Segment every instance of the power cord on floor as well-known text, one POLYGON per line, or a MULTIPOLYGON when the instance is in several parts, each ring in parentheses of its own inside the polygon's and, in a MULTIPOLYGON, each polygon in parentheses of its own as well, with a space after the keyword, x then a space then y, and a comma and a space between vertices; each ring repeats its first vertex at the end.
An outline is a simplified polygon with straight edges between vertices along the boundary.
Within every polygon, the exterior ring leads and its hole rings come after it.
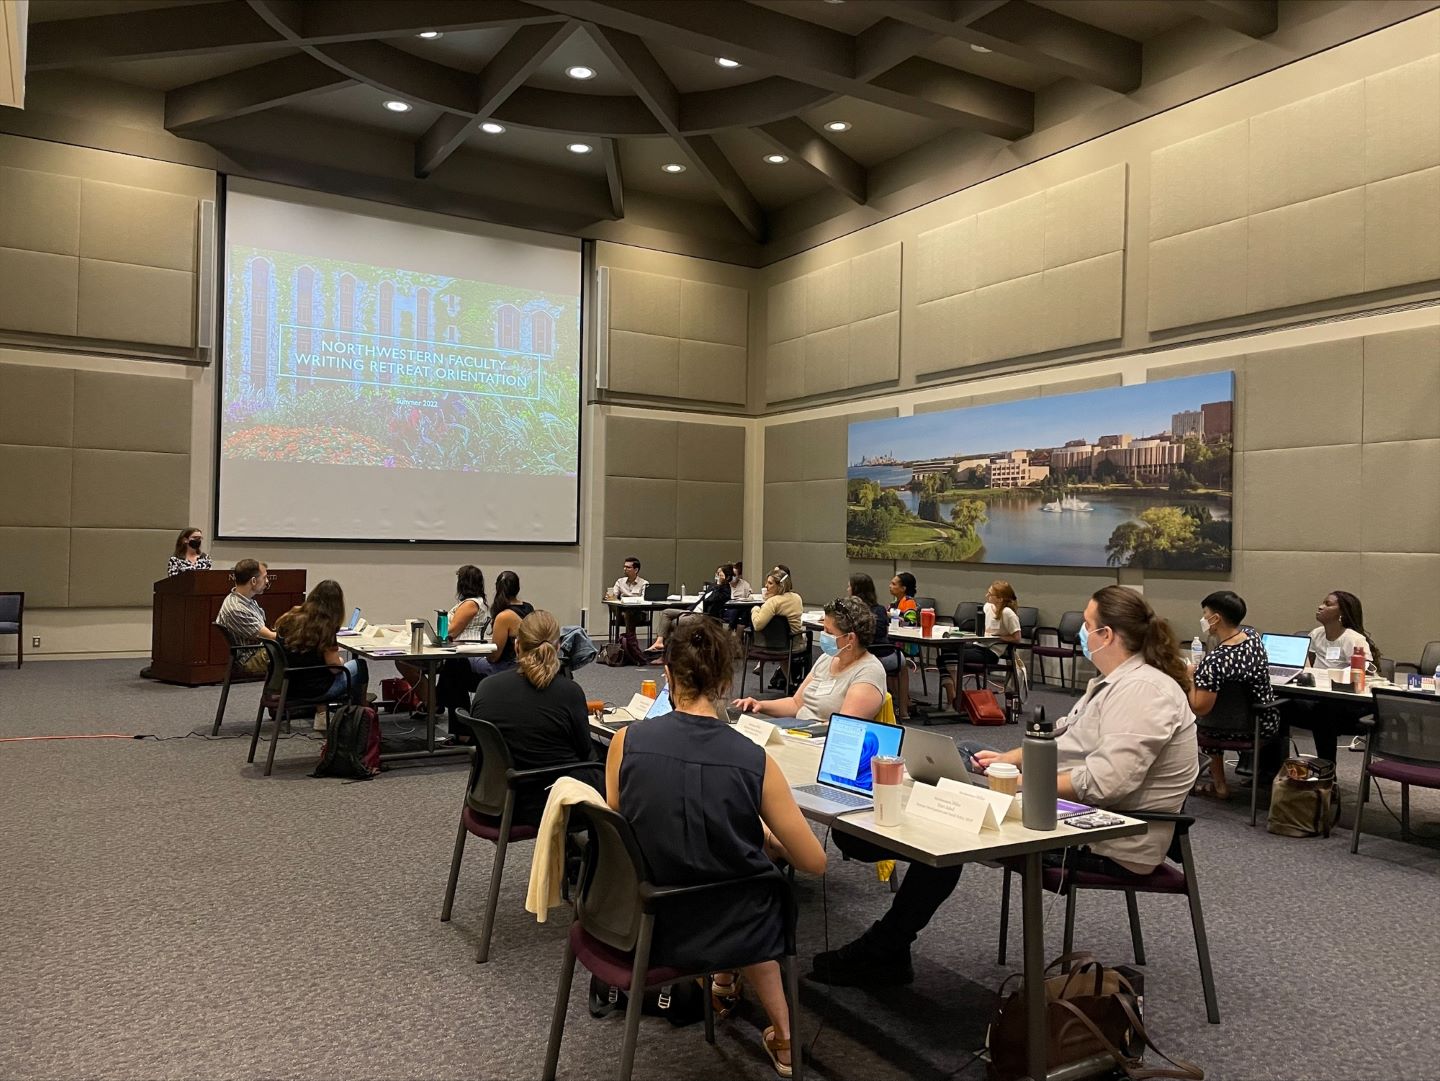
MULTIPOLYGON (((1404 828, 1403 820, 1389 805, 1385 798, 1380 782, 1372 777, 1371 782, 1379 798, 1382 805, 1396 822, 1404 828)), ((1409 829, 1410 836, 1415 839, 1425 841, 1440 840, 1440 834, 1423 833, 1417 832, 1412 825, 1409 829)))
MULTIPOLYGON (((822 934, 825 953, 829 951, 828 922, 828 873, 821 875, 822 897, 822 934)), ((819 1013, 819 1024, 807 1050, 802 1047, 801 1053, 813 1059, 815 1049, 825 1026, 825 1013, 822 1009, 819 1013)), ((822 851, 827 851, 832 827, 827 824, 822 844, 822 851)), ((792 1029, 798 1029, 798 1018, 792 1018, 792 1029)))
MULTIPOLYGON (((137 740, 149 740, 157 742, 194 738, 206 741, 224 741, 250 738, 252 733, 241 733, 230 735, 211 735, 193 731, 182 735, 162 736, 154 734, 137 734, 133 736, 122 737, 137 740)), ((279 736, 281 740, 299 738, 312 742, 324 742, 325 735, 305 732, 295 732, 279 736)), ((267 742, 274 737, 262 734, 260 742, 267 742)))

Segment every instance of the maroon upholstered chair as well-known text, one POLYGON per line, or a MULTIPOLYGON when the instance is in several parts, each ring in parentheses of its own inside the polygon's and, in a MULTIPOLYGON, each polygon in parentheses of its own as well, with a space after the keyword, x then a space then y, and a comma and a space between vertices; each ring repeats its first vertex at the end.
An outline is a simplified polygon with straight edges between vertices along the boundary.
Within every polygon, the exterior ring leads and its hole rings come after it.
MULTIPOLYGON (((1067 896, 1063 953, 1071 953, 1073 949, 1076 897, 1081 890, 1100 890, 1125 893, 1135 964, 1146 964, 1137 900, 1139 893, 1185 896, 1188 900, 1208 1020, 1212 1025, 1221 1023, 1189 831, 1196 819, 1182 814, 1127 810, 1119 813, 1148 822, 1173 824, 1174 832, 1166 860, 1145 876, 1118 876, 1046 866, 1043 873, 1044 889, 1067 896)), ((1002 861, 1005 867, 998 962, 1004 965, 1008 933, 1009 901, 1012 864, 1002 861)))
MULTIPOLYGON (((619 1078, 629 1081, 632 1071, 644 990, 700 975, 708 982, 710 974, 769 960, 780 960, 784 971, 787 1002, 791 1020, 792 1076, 799 1081, 804 1074, 798 1034, 798 972, 795 931, 795 902, 789 880, 777 869, 735 879, 681 887, 658 887, 649 881, 644 859, 627 820, 610 809, 588 804, 572 805, 566 828, 588 832, 575 898, 575 918, 567 936, 543 1073, 544 1081, 555 1081, 576 961, 604 982, 628 992, 619 1078), (784 957, 718 957, 697 972, 649 964, 654 924, 672 901, 714 891, 733 893, 759 890, 779 896, 784 909, 784 957)), ((706 1042, 714 1042, 713 1012, 709 993, 703 996, 706 1042)))
MULTIPOLYGON (((1237 683, 1222 684, 1211 712, 1198 720, 1201 729, 1196 737, 1201 751, 1247 751, 1258 752, 1261 744, 1259 711, 1254 709, 1245 686, 1237 683)), ((1259 783, 1251 783, 1251 812, 1250 825, 1255 827, 1257 820, 1259 783)))
POLYGON ((1034 637, 1030 650, 1040 682, 1044 682, 1044 661, 1047 657, 1056 659, 1060 668, 1061 685, 1065 687, 1064 660, 1068 658, 1071 662, 1070 687, 1077 683, 1078 659, 1082 653, 1079 642, 1079 633, 1084 621, 1083 612, 1070 611, 1063 614, 1057 627, 1036 627, 1034 637), (1052 645, 1041 642, 1041 635, 1052 635, 1056 641, 1052 645))
POLYGON ((1401 840, 1409 840, 1409 789, 1411 785, 1440 790, 1440 697, 1377 688, 1373 692, 1375 711, 1363 761, 1351 851, 1357 853, 1365 804, 1369 797, 1371 778, 1395 781, 1401 785, 1401 840))
POLYGON ((555 765, 524 770, 515 769, 511 754, 497 726, 457 709, 453 719, 471 732, 475 744, 471 754, 471 768, 464 798, 441 915, 442 923, 450 920, 467 836, 473 835, 494 844, 495 852, 490 874, 489 889, 475 963, 487 962, 508 844, 536 838, 537 827, 513 822, 517 792, 528 787, 544 787, 575 768, 596 766, 594 762, 569 761, 555 765))

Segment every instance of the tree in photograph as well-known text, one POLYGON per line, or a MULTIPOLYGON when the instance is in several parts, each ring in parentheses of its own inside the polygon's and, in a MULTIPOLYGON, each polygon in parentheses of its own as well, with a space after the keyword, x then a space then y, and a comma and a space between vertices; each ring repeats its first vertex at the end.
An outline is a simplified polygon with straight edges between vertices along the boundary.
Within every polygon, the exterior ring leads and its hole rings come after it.
POLYGON ((1123 523, 1114 530, 1106 547, 1108 565, 1156 569, 1212 570, 1225 568, 1229 561, 1229 522, 1215 522, 1206 508, 1163 506, 1149 508, 1140 514, 1139 521, 1123 523))
POLYGON ((883 488, 873 479, 853 478, 847 482, 847 502, 852 505, 869 508, 880 496, 883 488))
POLYGON ((1125 480, 1125 474, 1113 460, 1105 458, 1095 468, 1093 478, 1097 483, 1104 485, 1119 483, 1125 480))
POLYGON ((961 499, 956 502, 951 512, 951 520, 963 537, 973 537, 977 535, 979 526, 988 522, 987 504, 981 499, 961 499))

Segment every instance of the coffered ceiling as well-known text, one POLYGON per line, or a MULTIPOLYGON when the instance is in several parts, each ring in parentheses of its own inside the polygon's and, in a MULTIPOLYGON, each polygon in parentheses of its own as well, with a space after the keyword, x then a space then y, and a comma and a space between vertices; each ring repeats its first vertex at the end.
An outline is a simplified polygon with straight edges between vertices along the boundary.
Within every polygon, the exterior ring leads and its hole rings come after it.
MULTIPOLYGON (((174 135, 216 147, 230 159, 295 177, 311 167, 335 178, 371 176, 398 192, 432 189, 461 194, 462 213, 544 221, 583 234, 588 223, 685 220, 759 251, 784 221, 816 221, 868 203, 899 164, 938 144, 989 155, 1084 107, 1128 98, 1142 103, 1153 82, 1253 46, 1329 4, 1263 0, 204 0, 32 0, 28 68, 37 94, 70 78, 101 79, 163 95, 164 127, 174 135)), ((1379 4, 1393 22, 1418 5, 1379 4)), ((1296 58, 1292 46, 1276 50, 1273 65, 1296 58)), ((1314 49, 1336 43, 1312 34, 1314 49)))

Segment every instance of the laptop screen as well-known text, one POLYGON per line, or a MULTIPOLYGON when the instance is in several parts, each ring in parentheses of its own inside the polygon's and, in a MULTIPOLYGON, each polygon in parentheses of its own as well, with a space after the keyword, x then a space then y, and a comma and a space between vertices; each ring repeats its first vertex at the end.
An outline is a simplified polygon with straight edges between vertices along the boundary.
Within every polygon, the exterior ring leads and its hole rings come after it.
POLYGON ((1270 633, 1264 633, 1261 639, 1271 665, 1299 668, 1304 666, 1310 645, 1310 639, 1306 636, 1283 635, 1270 633))
POLYGON ((659 716, 670 713, 673 709, 667 685, 661 688, 657 697, 646 714, 647 718, 659 716))
POLYGON ((876 755, 896 755, 900 751, 904 728, 833 713, 821 757, 817 780, 862 795, 871 795, 873 780, 870 760, 876 755))
POLYGON ((349 622, 341 629, 351 629, 355 628, 359 621, 361 614, 361 608, 358 606, 353 609, 349 622))

